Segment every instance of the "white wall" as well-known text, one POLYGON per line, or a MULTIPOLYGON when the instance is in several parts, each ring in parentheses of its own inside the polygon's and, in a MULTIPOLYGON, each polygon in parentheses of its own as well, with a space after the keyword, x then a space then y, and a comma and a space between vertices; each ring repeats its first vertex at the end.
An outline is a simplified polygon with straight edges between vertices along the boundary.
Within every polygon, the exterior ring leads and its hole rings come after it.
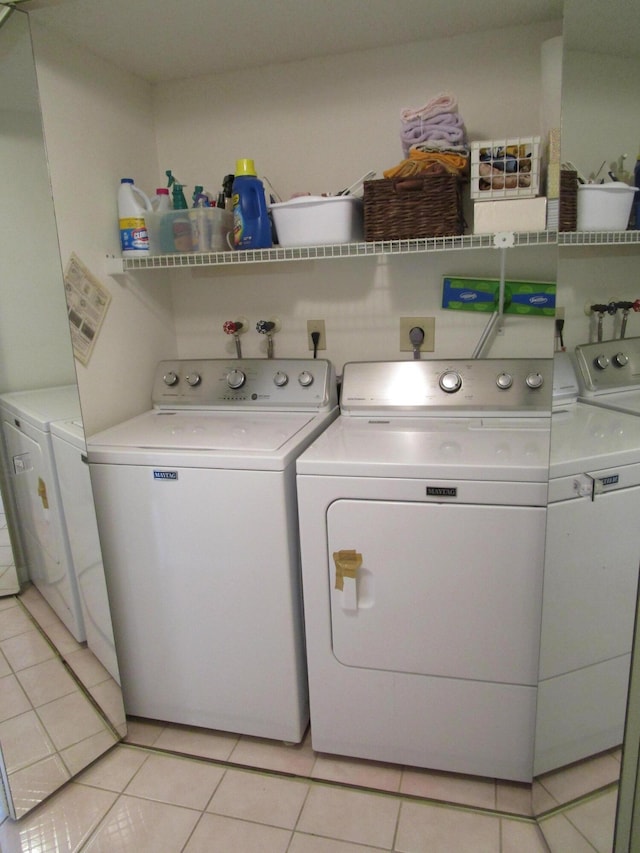
MULTIPOLYGON (((508 29, 273 66, 164 84, 153 89, 161 174, 168 168, 185 184, 202 183, 215 193, 225 173, 234 171, 236 157, 254 157, 260 175, 266 176, 283 199, 298 191, 335 192, 372 168, 381 173, 403 159, 399 140, 400 110, 405 106, 420 106, 444 89, 456 94, 470 140, 539 133, 541 98, 541 45, 557 33, 557 24, 508 29)), ((347 359, 400 359, 399 316, 436 316, 436 358, 471 354, 489 316, 440 310, 443 275, 500 277, 499 253, 487 251, 374 259, 335 260, 179 273, 172 287, 180 356, 218 357, 234 353, 233 342, 222 333, 223 321, 245 315, 252 331, 242 338, 244 356, 264 355, 267 342, 253 331, 256 320, 278 316, 283 326, 275 340, 276 354, 285 357, 307 355, 306 319, 326 320, 327 352, 339 371, 347 359)), ((491 355, 549 355, 552 347, 552 323, 540 318, 507 317, 504 335, 496 340, 491 355)), ((555 281, 555 249, 509 252, 507 276, 515 279, 555 281)))
POLYGON ((74 251, 88 268, 111 292, 112 302, 88 366, 76 365, 87 435, 148 408, 152 373, 158 360, 175 354, 175 331, 167 278, 161 273, 145 279, 123 276, 116 279, 105 274, 105 255, 119 253, 119 243, 116 198, 120 177, 132 177, 142 185, 154 185, 158 173, 150 88, 144 81, 124 72, 34 25, 33 36, 45 134, 63 265, 74 251))
MULTIPOLYGON (((0 253, 2 257, 2 276, 0 280, 0 392, 68 384, 75 381, 53 209, 39 114, 32 107, 30 111, 0 111, 1 140, 0 173, 2 178, 1 215, 4 224, 0 232, 0 253)), ((32 105, 36 104, 35 81, 32 105)))

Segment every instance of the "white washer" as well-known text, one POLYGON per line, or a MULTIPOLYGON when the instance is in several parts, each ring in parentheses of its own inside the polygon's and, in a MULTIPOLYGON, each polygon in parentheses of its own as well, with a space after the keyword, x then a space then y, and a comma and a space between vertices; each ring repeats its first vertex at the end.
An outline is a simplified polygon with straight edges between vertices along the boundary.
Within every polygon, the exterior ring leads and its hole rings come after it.
POLYGON ((152 410, 90 438, 87 443, 125 706, 127 714, 294 742, 300 742, 308 724, 308 697, 304 649, 295 484, 295 458, 337 415, 335 378, 329 361, 303 359, 171 360, 157 366, 152 410))
POLYGON ((0 394, 0 404, 10 486, 17 511, 18 531, 27 566, 28 576, 75 638, 80 642, 85 640, 85 632, 76 580, 64 521, 49 425, 54 421, 81 416, 77 386, 70 385, 0 394))
POLYGON ((527 781, 532 778, 551 408, 551 359, 352 363, 345 366, 340 417, 298 458, 298 491, 313 747, 318 751, 486 776, 527 781))
POLYGON ((111 618, 92 492, 83 426, 80 418, 51 423, 52 443, 67 533, 79 594, 88 646, 114 679, 119 683, 119 676, 111 618))
POLYGON ((578 381, 568 354, 555 357, 550 477, 537 720, 535 774, 539 774, 617 746, 623 739, 640 556, 640 537, 637 532, 640 515, 640 430, 638 419, 632 415, 578 402, 578 381))

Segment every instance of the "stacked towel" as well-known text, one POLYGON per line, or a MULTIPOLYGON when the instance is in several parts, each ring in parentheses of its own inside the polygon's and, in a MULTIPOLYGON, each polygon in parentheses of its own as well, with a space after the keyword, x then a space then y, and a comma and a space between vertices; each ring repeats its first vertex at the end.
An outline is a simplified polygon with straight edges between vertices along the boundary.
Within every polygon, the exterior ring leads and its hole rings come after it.
POLYGON ((457 97, 450 93, 441 93, 418 109, 404 108, 401 112, 401 127, 400 136, 405 158, 409 158, 412 147, 422 146, 427 143, 431 148, 437 143, 436 147, 446 151, 451 147, 460 155, 460 147, 464 147, 468 157, 466 131, 463 120, 458 111, 457 97))
POLYGON ((433 165, 437 164, 447 172, 463 176, 467 176, 469 164, 469 148, 466 137, 466 131, 463 120, 458 111, 457 97, 450 93, 441 93, 419 108, 404 108, 401 112, 401 120, 402 124, 400 136, 405 159, 396 166, 383 172, 386 178, 404 177, 432 170, 433 165))

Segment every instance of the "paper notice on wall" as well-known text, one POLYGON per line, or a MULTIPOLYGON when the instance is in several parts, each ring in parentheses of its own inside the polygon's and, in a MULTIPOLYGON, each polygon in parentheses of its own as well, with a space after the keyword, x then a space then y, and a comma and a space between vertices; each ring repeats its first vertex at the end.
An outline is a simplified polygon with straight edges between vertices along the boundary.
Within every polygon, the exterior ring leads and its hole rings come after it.
POLYGON ((72 253, 64 274, 65 290, 74 356, 79 361, 86 366, 89 360, 111 300, 111 294, 101 283, 84 265, 76 255, 72 253))

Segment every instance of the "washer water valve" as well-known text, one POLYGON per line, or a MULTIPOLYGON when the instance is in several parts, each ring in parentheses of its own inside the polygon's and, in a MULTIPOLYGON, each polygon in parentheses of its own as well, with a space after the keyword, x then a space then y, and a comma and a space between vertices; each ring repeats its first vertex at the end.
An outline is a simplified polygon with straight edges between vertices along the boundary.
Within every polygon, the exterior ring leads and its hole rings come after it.
POLYGON ((242 358, 241 344, 239 335, 247 330, 248 322, 243 318, 239 318, 234 321, 230 320, 223 322, 223 331, 229 335, 233 335, 236 349, 236 354, 239 359, 242 358))
POLYGON ((258 333, 266 335, 267 339, 267 358, 272 359, 274 354, 273 341, 273 334, 279 330, 280 326, 279 321, 274 318, 270 320, 259 320, 256 325, 256 329, 258 333))

